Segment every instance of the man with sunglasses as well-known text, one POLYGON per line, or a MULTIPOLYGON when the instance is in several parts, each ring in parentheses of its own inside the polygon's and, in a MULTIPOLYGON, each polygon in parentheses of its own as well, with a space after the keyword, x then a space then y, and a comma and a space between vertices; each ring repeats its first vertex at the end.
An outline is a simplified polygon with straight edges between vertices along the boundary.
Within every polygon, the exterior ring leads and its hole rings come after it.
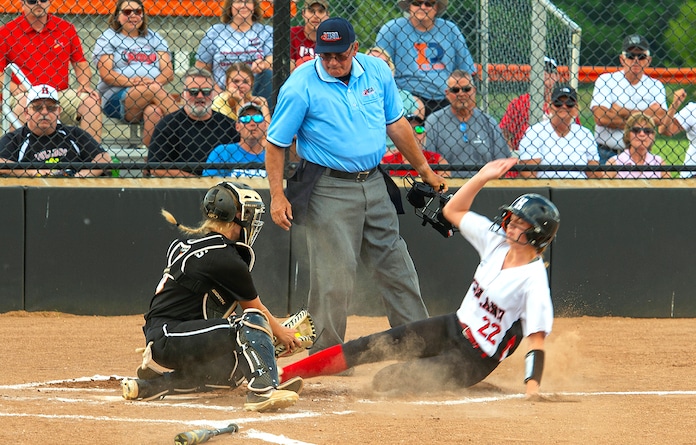
POLYGON ((376 39, 376 45, 387 51, 392 57, 395 68, 395 77, 398 87, 410 92, 421 99, 426 107, 426 115, 449 105, 443 91, 449 74, 458 69, 471 73, 475 73, 475 66, 465 38, 455 23, 441 18, 448 5, 448 0, 398 0, 397 5, 407 15, 389 21, 381 27, 376 39))
MULTIPOLYGON (((429 115, 426 120, 428 135, 426 146, 427 150, 439 153, 451 164, 458 164, 480 167, 493 160, 510 157, 510 150, 495 119, 476 107, 476 90, 473 79, 470 73, 460 70, 455 70, 448 78, 445 91, 445 95, 450 105, 429 115)), ((477 170, 471 171, 451 171, 451 177, 472 177, 477 170)))
MULTIPOLYGON (((558 85, 552 92, 549 110, 549 120, 537 123, 528 128, 519 145, 519 159, 521 164, 534 165, 573 165, 582 166, 599 164, 597 146, 593 136, 590 130, 576 123, 576 119, 579 113, 576 90, 568 85, 558 85)), ((597 173, 578 171, 522 171, 519 176, 527 178, 576 178, 601 177, 602 173, 597 173)))
POLYGON ((154 169, 150 170, 150 175, 161 177, 200 176, 203 172, 203 165, 213 148, 220 145, 234 143, 240 139, 233 119, 212 110, 212 103, 216 95, 215 84, 212 73, 204 68, 192 67, 187 70, 184 76, 184 90, 182 96, 185 105, 181 109, 163 117, 156 126, 148 150, 148 163, 154 164, 154 169), (186 164, 175 166, 160 165, 170 163, 186 164))
POLYGON ((656 120, 659 126, 670 122, 664 122, 667 110, 665 88, 661 82, 646 75, 645 70, 650 64, 652 59, 648 42, 643 36, 634 34, 626 37, 622 46, 623 51, 619 57, 622 69, 616 72, 603 74, 599 76, 595 83, 591 104, 591 108, 595 122, 595 135, 599 150, 600 164, 604 165, 609 158, 616 155, 624 150, 623 135, 623 130, 626 120, 633 112, 640 111, 656 120))
MULTIPOLYGON (((265 163, 266 135, 267 123, 261 106, 250 102, 241 106, 237 114, 238 118, 236 128, 240 135, 240 141, 236 143, 217 146, 208 156, 207 163, 241 163, 265 163)), ((267 177, 265 169, 253 168, 248 169, 227 167, 225 168, 208 168, 203 171, 203 176, 242 177, 267 177)))
POLYGON ((26 123, 22 128, 5 134, 0 140, 0 162, 29 162, 42 165, 25 169, 2 169, 0 173, 23 177, 62 176, 89 177, 102 175, 103 169, 80 169, 71 167, 58 169, 51 167, 57 163, 111 163, 111 157, 92 136, 78 127, 62 125, 58 120, 61 110, 58 93, 55 88, 48 85, 36 85, 27 91, 27 105, 24 115, 26 123))
MULTIPOLYGON (((51 4, 50 0, 22 0, 23 14, 0 28, 0 73, 3 73, 8 63, 15 63, 21 70, 31 85, 47 84, 57 89, 62 106, 60 122, 71 125, 78 125, 101 143, 103 122, 102 121, 101 100, 98 92, 91 87, 92 72, 84 54, 81 42, 74 25, 49 13, 51 4), (71 65, 80 88, 73 89, 69 82, 71 65)), ((27 90, 14 78, 10 86, 12 93, 10 103, 19 119, 23 122, 27 90)))
POLYGON ((411 127, 403 115, 403 106, 391 70, 381 59, 360 53, 352 25, 344 18, 329 18, 318 27, 316 52, 320 57, 297 68, 281 88, 269 129, 266 161, 271 197, 271 215, 274 222, 287 231, 295 223, 305 226, 309 261, 309 283, 308 308, 314 319, 319 335, 311 353, 343 342, 349 306, 355 289, 357 268, 361 259, 368 261, 367 270, 374 271, 376 285, 392 326, 426 318, 428 314, 421 297, 417 274, 405 242, 400 236, 396 205, 401 206, 400 193, 393 181, 378 168, 386 149, 385 131, 408 161, 426 182, 438 190, 447 191, 445 180, 431 169, 415 141, 411 127), (282 189, 286 151, 292 147, 296 136, 296 151, 301 159, 298 169, 288 181, 286 195, 282 189), (395 202, 390 199, 390 190, 394 195, 395 202))

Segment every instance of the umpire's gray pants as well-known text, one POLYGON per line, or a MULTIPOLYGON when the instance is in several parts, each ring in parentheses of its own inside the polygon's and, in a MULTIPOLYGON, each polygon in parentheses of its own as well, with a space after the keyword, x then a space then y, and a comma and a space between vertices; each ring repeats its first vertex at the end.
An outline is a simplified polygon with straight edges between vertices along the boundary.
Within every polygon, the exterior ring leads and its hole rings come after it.
POLYGON ((319 337, 312 351, 316 352, 344 341, 348 310, 354 291, 358 259, 362 258, 368 270, 372 270, 385 307, 387 316, 392 327, 429 317, 421 296, 417 274, 405 242, 400 235, 397 214, 388 194, 383 176, 378 171, 364 182, 359 182, 322 175, 315 186, 310 199, 306 221, 310 274, 308 308, 314 319, 319 337))

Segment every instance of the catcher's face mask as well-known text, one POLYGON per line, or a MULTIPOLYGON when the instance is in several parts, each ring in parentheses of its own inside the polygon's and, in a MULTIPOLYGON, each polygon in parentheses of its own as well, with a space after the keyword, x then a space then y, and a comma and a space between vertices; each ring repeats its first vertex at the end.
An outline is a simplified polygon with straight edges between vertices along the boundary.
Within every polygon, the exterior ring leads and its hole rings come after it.
POLYGON ((229 182, 221 182, 209 190, 204 198, 203 207, 207 217, 229 222, 234 222, 242 227, 242 237, 241 241, 249 246, 253 245, 264 223, 260 220, 265 210, 265 206, 259 194, 245 184, 229 182))

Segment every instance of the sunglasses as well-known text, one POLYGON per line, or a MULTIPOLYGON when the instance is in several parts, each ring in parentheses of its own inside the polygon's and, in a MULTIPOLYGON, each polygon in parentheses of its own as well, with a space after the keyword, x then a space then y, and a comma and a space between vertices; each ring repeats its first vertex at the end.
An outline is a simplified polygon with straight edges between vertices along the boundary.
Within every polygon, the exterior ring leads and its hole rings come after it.
POLYGON ((649 57, 647 54, 643 53, 623 53, 624 57, 630 60, 638 59, 638 60, 642 61, 648 58, 649 57))
POLYGON ((635 134, 640 134, 638 133, 642 132, 647 135, 651 135, 655 133, 654 129, 653 128, 645 127, 632 127, 630 131, 635 134))
POLYGON ((264 119, 265 118, 261 115, 256 114, 258 115, 250 115, 240 116, 238 119, 239 122, 246 125, 252 121, 257 124, 263 123, 264 119))
POLYGON ((39 2, 43 3, 47 3, 51 0, 25 0, 25 3, 29 5, 35 5, 39 2))
POLYGON ((461 90, 462 91, 466 93, 470 92, 473 88, 473 86, 467 86, 463 87, 454 87, 448 88, 449 91, 454 94, 458 94, 461 90))
POLYGON ((553 105, 558 108, 562 108, 565 104, 565 107, 570 109, 574 108, 577 104, 576 100, 568 99, 564 101, 559 99, 557 99, 553 101, 553 105))
POLYGON ((212 93, 213 89, 211 88, 190 88, 185 90, 187 93, 195 97, 197 97, 201 92, 204 97, 209 97, 212 93))
POLYGON ((468 127, 466 122, 461 122, 459 128, 463 135, 462 134, 463 141, 468 143, 469 141, 467 133, 468 127))
POLYGON ((121 10, 120 13, 125 16, 135 15, 138 16, 142 16, 143 14, 143 9, 137 8, 139 9, 130 9, 126 8, 121 10))
POLYGON ((425 131, 425 127, 422 125, 417 125, 413 127, 414 132, 417 134, 423 134, 425 131))
POLYGON ((354 46, 352 43, 348 50, 342 53, 323 53, 318 55, 323 61, 328 62, 334 59, 338 62, 341 63, 345 62, 352 57, 352 53, 354 46))
POLYGON ((422 1, 414 0, 416 1, 411 1, 411 3, 410 4, 415 7, 419 7, 423 6, 428 7, 434 7, 436 3, 437 2, 429 1, 422 1))
POLYGON ((45 108, 47 112, 52 113, 56 112, 58 110, 59 106, 60 105, 54 104, 48 104, 39 103, 35 104, 31 104, 30 107, 34 112, 40 112, 45 108))

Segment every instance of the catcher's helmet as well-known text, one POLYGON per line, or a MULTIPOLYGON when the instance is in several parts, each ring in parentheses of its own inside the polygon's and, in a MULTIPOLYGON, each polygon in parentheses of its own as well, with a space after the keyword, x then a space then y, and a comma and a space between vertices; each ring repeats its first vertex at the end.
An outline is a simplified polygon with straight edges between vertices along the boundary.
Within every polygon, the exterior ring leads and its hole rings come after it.
POLYGON ((208 218, 228 222, 234 222, 242 226, 242 237, 241 241, 249 246, 253 244, 263 225, 261 217, 265 210, 265 205, 257 192, 245 184, 230 182, 221 182, 207 191, 202 204, 203 213, 208 218), (236 217, 240 214, 241 218, 236 217))
POLYGON ((560 214, 556 206, 548 199, 538 194, 524 194, 515 199, 510 205, 501 207, 502 213, 500 217, 496 218, 496 222, 505 230, 512 214, 516 215, 532 226, 532 227, 525 232, 528 244, 540 249, 549 245, 557 233, 560 223, 560 214))

